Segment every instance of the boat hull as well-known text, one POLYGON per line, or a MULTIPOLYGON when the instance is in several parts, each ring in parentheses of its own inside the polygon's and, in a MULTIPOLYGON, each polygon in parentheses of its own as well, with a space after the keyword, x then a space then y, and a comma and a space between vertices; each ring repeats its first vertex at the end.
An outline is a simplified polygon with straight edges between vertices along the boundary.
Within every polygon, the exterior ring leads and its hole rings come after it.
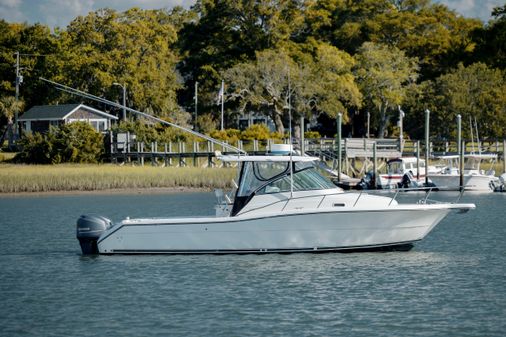
POLYGON ((110 228, 98 239, 98 249, 100 254, 185 254, 208 253, 224 254, 229 253, 276 253, 372 250, 397 247, 406 250, 412 243, 422 239, 451 211, 452 207, 444 205, 415 205, 409 208, 398 206, 380 210, 363 210, 316 211, 272 213, 258 217, 250 216, 244 217, 176 219, 145 219, 127 220, 110 228))
MULTIPOLYGON (((487 192, 493 192, 493 188, 492 188, 490 183, 498 179, 492 176, 480 175, 464 175, 464 185, 466 191, 487 192)), ((431 181, 435 184, 438 189, 444 191, 456 191, 460 190, 460 175, 451 175, 439 174, 437 175, 431 175, 430 177, 431 181)))

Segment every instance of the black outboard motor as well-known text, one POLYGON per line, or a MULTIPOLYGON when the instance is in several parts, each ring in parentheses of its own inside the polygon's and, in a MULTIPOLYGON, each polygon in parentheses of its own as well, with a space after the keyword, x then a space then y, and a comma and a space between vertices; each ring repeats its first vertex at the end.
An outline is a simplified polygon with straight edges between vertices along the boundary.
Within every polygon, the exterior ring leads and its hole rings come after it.
POLYGON ((413 186, 412 182, 414 178, 410 171, 404 174, 401 180, 402 181, 398 183, 398 187, 401 188, 409 188, 413 186))
POLYGON ((357 190, 366 190, 373 189, 375 185, 375 178, 373 170, 366 173, 366 174, 357 185, 357 190))
POLYGON ((82 215, 77 221, 76 236, 79 241, 82 251, 82 255, 98 254, 98 248, 97 243, 98 239, 102 234, 107 229, 112 226, 112 221, 104 217, 95 215, 82 215))

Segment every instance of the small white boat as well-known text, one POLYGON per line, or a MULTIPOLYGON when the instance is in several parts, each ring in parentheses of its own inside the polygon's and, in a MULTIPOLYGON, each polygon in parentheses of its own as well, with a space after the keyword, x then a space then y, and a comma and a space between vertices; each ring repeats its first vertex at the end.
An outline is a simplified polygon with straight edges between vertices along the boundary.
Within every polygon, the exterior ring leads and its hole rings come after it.
POLYGON ((378 174, 377 188, 384 189, 394 189, 402 187, 408 188, 411 187, 423 187, 425 182, 426 169, 425 168, 425 160, 414 157, 402 157, 389 160, 386 165, 387 167, 387 174, 378 174))
POLYGON ((230 197, 218 193, 221 199, 216 208, 216 216, 208 217, 125 219, 117 224, 99 216, 82 216, 77 223, 77 236, 84 254, 151 254, 158 253, 181 254, 210 253, 216 254, 235 253, 316 252, 390 249, 409 250, 414 242, 423 239, 451 210, 466 211, 476 208, 474 204, 443 203, 430 203, 427 198, 415 204, 400 204, 392 197, 372 195, 364 192, 345 192, 319 173, 313 164, 317 157, 285 156, 221 156, 221 161, 238 163, 239 175, 237 188, 230 197))
POLYGON ((506 192, 506 173, 504 173, 498 177, 498 181, 494 181, 492 184, 493 190, 495 192, 506 192))
MULTIPOLYGON (((464 156, 464 162, 463 183, 465 191, 490 192, 494 192, 494 187, 499 182, 499 178, 495 176, 495 171, 492 169, 485 171, 481 169, 481 163, 486 160, 492 163, 496 161, 498 155, 494 154, 469 154, 464 156)), ((438 165, 438 169, 429 170, 429 177, 439 190, 455 191, 460 190, 460 180, 459 159, 459 155, 447 155, 438 157, 443 164, 438 165)))

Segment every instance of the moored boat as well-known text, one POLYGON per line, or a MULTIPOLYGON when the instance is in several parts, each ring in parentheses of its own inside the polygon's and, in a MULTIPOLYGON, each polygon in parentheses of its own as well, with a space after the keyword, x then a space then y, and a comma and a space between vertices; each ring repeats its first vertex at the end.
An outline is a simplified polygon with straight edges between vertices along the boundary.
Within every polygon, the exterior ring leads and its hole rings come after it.
MULTIPOLYGON (((466 154, 464 157, 463 186, 466 191, 485 192, 493 192, 496 186, 499 182, 499 178, 495 176, 495 171, 491 168, 488 170, 481 169, 482 162, 486 160, 494 163, 497 158, 497 154, 466 154)), ((457 191, 461 188, 459 164, 459 155, 447 155, 438 157, 443 164, 439 166, 439 170, 429 172, 429 177, 439 190, 457 191)))
POLYGON ((465 211, 475 208, 475 204, 443 203, 430 203, 427 198, 415 204, 401 204, 392 197, 373 195, 363 192, 345 192, 319 173, 313 164, 317 157, 285 156, 220 156, 221 161, 239 163, 239 176, 237 188, 232 195, 219 198, 215 217, 158 218, 128 219, 115 223, 103 217, 83 216, 77 221, 77 236, 84 254, 116 254, 169 253, 173 254, 204 253, 260 253, 283 252, 312 252, 389 249, 410 249, 413 243, 422 239, 452 210, 465 211))
POLYGON ((386 189, 393 189, 403 187, 407 188, 410 187, 422 187, 424 186, 426 171, 425 166, 425 160, 414 157, 400 157, 388 161, 386 165, 387 167, 387 172, 383 174, 378 174, 377 188, 386 189))

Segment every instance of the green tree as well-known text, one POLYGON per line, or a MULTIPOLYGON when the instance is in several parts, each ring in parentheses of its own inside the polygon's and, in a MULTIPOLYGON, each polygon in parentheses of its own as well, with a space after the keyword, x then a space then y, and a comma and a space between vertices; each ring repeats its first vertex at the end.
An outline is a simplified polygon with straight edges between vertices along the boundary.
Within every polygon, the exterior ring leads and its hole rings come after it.
MULTIPOLYGON (((13 134, 14 130, 13 129, 14 125, 13 124, 16 113, 20 114, 24 106, 24 102, 20 100, 16 100, 14 96, 5 96, 0 98, 0 112, 2 116, 6 118, 7 122, 7 126, 6 130, 7 134, 8 132, 9 146, 11 146, 13 142, 13 134)), ((0 141, 0 146, 3 144, 5 132, 1 134, 0 141)))
POLYGON ((422 0, 412 0, 410 6, 406 6, 407 1, 403 1, 398 10, 387 11, 366 20, 364 29, 368 32, 370 42, 385 44, 403 50, 407 56, 419 58, 420 72, 425 79, 437 77, 451 67, 455 67, 459 62, 468 60, 472 55, 476 44, 472 39, 472 32, 483 25, 478 19, 472 19, 461 17, 443 5, 430 5, 428 1, 422 0))
POLYGON ((340 49, 352 54, 354 54, 363 43, 369 40, 364 25, 366 21, 381 13, 392 10, 392 4, 387 0, 363 0, 359 1, 337 0, 311 0, 306 2, 305 11, 306 36, 320 39, 333 45, 340 49))
POLYGON ((38 78, 47 74, 52 68, 47 59, 53 57, 57 52, 57 40, 48 27, 40 24, 29 25, 25 23, 10 23, 0 20, 0 96, 7 96, 15 94, 16 60, 16 52, 20 53, 19 63, 20 69, 20 75, 23 76, 23 82, 20 86, 20 97, 25 101, 27 106, 31 106, 37 104, 43 104, 50 95, 47 87, 38 78))
POLYGON ((228 92, 230 100, 238 100, 240 104, 240 111, 251 109, 262 111, 273 120, 279 133, 284 133, 284 124, 288 119, 289 98, 291 102, 293 123, 298 125, 298 117, 321 113, 325 113, 334 118, 338 112, 346 112, 349 107, 358 107, 361 103, 361 96, 351 71, 354 62, 351 56, 326 44, 316 44, 311 46, 306 46, 306 50, 297 50, 293 58, 284 50, 267 50, 257 53, 257 60, 240 64, 226 71, 224 77, 231 84, 228 92))
POLYGON ((99 161, 104 151, 103 136, 94 130, 92 126, 85 122, 76 122, 56 127, 52 127, 47 134, 43 134, 37 133, 24 135, 20 142, 21 151, 15 156, 15 161, 20 162, 34 164, 84 163, 95 163, 99 161))
POLYGON ((185 80, 187 90, 182 93, 182 99, 185 106, 193 106, 193 90, 195 81, 199 81, 199 111, 206 113, 213 112, 208 108, 213 106, 222 78, 222 73, 236 64, 254 60, 257 51, 278 47, 285 41, 289 40, 302 23, 301 9, 302 5, 299 1, 287 0, 198 0, 192 8, 198 19, 189 21, 182 30, 179 45, 184 58, 179 67, 185 80))
POLYGON ((112 83, 127 84, 127 105, 133 108, 154 113, 159 116, 169 116, 175 111, 179 110, 176 99, 176 90, 180 87, 175 69, 178 58, 173 46, 177 39, 176 31, 171 19, 171 14, 164 10, 144 10, 134 8, 121 13, 108 9, 103 9, 75 19, 59 36, 60 55, 52 59, 55 68, 62 71, 53 74, 52 79, 95 95, 109 97, 121 102, 123 91, 112 83))
POLYGON ((405 53, 396 48, 394 48, 383 45, 367 42, 362 45, 356 57, 358 61, 356 71, 357 80, 364 96, 364 101, 369 107, 377 112, 378 137, 383 137, 388 126, 391 111, 395 111, 405 98, 407 85, 415 81, 418 75, 417 71, 418 67, 416 59, 405 56, 405 53))
POLYGON ((497 67, 501 69, 506 69, 506 5, 495 8, 492 13, 493 19, 482 29, 478 29, 475 33, 475 39, 478 45, 476 49, 476 58, 488 64, 493 67, 497 67))
MULTIPOLYGON (((455 124, 456 115, 460 113, 465 124, 471 116, 473 124, 476 119, 480 136, 488 138, 506 137, 506 131, 504 127, 506 123, 506 81, 501 70, 488 68, 484 63, 476 63, 466 67, 461 64, 451 72, 438 78, 434 83, 434 92, 439 93, 434 98, 435 102, 431 103, 435 106, 436 123, 433 122, 435 132, 440 132, 449 136, 455 133, 455 124)), ((470 132, 469 128, 464 132, 470 132)))
POLYGON ((440 4, 431 4, 431 0, 369 0, 355 1, 333 0, 308 1, 305 13, 305 18, 307 27, 306 36, 324 40, 339 48, 352 54, 356 53, 363 43, 370 42, 389 45, 404 51, 407 56, 419 58, 421 73, 424 78, 434 78, 445 72, 450 67, 455 67, 460 61, 465 61, 471 57, 475 44, 472 38, 472 32, 483 25, 479 20, 466 18, 459 16, 453 11, 440 4))

